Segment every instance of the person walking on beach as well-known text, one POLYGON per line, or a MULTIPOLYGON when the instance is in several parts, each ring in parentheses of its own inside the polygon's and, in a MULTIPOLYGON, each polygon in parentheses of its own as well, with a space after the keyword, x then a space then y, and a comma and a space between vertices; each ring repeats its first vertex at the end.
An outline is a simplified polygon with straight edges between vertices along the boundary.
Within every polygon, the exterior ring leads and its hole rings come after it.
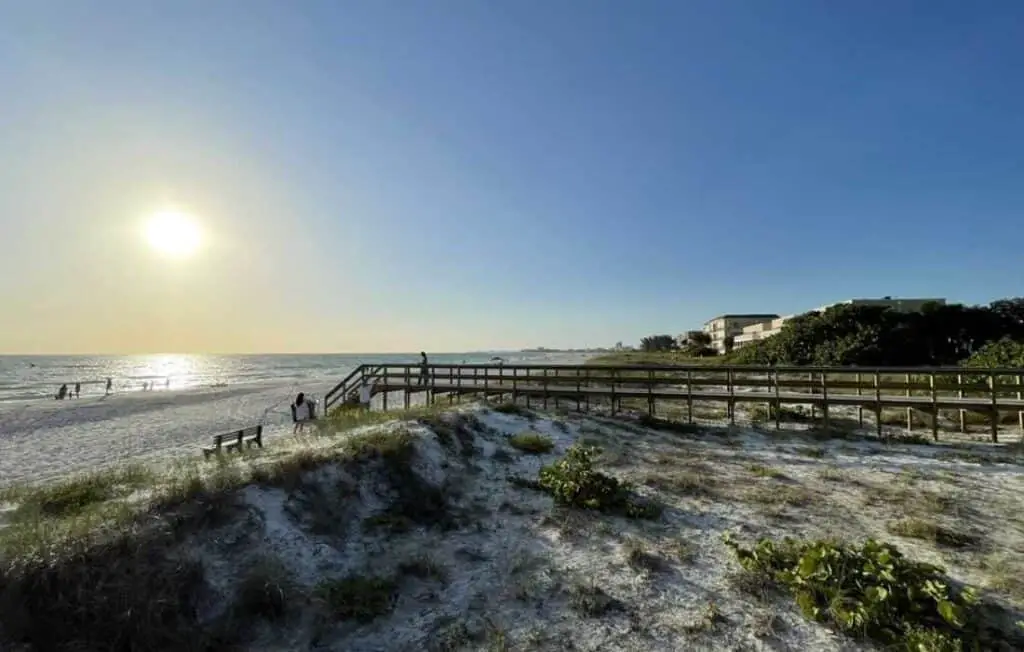
POLYGON ((74 388, 74 395, 77 400, 80 396, 81 383, 80 382, 76 382, 74 388))
POLYGON ((112 390, 112 379, 108 377, 106 380, 106 386, 105 390, 106 396, 110 394, 112 390))
POLYGON ((68 387, 66 383, 61 385, 56 396, 57 400, 64 400, 67 396, 68 391, 68 387))
POLYGON ((418 383, 420 385, 426 385, 429 371, 428 364, 428 359, 426 353, 421 351, 421 360, 419 364, 420 369, 420 373, 418 383))
POLYGON ((304 431, 305 425, 315 418, 314 406, 312 401, 306 399, 304 393, 299 392, 291 408, 294 424, 293 434, 298 434, 304 431))

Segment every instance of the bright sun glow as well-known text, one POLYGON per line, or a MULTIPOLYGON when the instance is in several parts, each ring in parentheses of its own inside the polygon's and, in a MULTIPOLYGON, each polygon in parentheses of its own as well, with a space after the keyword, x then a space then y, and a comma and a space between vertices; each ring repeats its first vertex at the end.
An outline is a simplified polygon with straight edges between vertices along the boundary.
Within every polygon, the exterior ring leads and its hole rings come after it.
POLYGON ((202 239, 200 229, 196 223, 190 216, 183 213, 172 211, 163 211, 153 215, 147 223, 145 233, 147 241, 156 250, 164 254, 175 257, 186 257, 194 253, 199 248, 202 239))

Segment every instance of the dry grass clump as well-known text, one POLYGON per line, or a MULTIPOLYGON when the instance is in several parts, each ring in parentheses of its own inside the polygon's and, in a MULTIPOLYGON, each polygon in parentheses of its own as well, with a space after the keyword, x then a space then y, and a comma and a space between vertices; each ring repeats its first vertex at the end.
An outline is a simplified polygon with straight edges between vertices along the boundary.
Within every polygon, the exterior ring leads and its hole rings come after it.
POLYGON ((665 560, 660 556, 649 551, 641 540, 631 537, 624 543, 623 548, 628 565, 635 570, 653 572, 661 571, 666 565, 665 560))
POLYGON ((379 576, 350 575, 344 578, 324 580, 314 588, 314 596, 320 603, 323 610, 331 616, 340 620, 351 620, 361 623, 367 623, 393 610, 397 597, 398 585, 394 578, 379 576))
POLYGON ((554 448, 554 443, 551 438, 536 432, 530 431, 524 431, 513 436, 508 439, 509 443, 513 448, 527 453, 536 454, 545 454, 551 452, 554 448))
POLYGON ((759 464, 752 464, 747 467, 748 471, 757 476, 776 479, 783 479, 787 477, 781 470, 759 464))
POLYGON ((672 471, 664 473, 649 474, 644 480, 644 484, 664 492, 695 497, 710 497, 718 494, 717 481, 709 474, 693 471, 672 471))
POLYGON ((197 624, 195 607, 203 580, 203 571, 199 563, 176 556, 176 536, 166 524, 155 523, 146 527, 136 526, 127 529, 114 538, 102 542, 68 541, 60 547, 3 561, 0 570, 0 627, 7 642, 31 642, 35 649, 111 649, 111 643, 116 641, 121 649, 155 650, 162 649, 193 649, 205 636, 197 624))
POLYGON ((477 451, 474 433, 484 431, 484 426, 475 416, 467 414, 444 415, 435 414, 418 418, 418 422, 430 428, 435 434, 443 446, 449 450, 468 458, 473 456, 477 451))
POLYGON ((887 530, 892 534, 905 537, 926 540, 942 546, 958 548, 975 547, 979 542, 979 538, 973 535, 948 528, 931 520, 910 517, 887 523, 887 530))
POLYGON ((593 584, 576 583, 569 588, 569 606, 576 611, 586 616, 595 618, 600 617, 610 612, 624 610, 624 604, 608 595, 603 589, 593 584))
POLYGON ((535 414, 530 410, 515 403, 510 402, 495 405, 490 408, 494 411, 503 414, 525 417, 530 419, 535 418, 535 414))
POLYGON ((429 556, 424 554, 412 557, 403 561, 398 564, 397 569, 401 575, 413 577, 425 580, 432 580, 447 584, 448 578, 448 574, 445 568, 439 565, 429 556))
POLYGON ((236 596, 232 609, 235 618, 260 617, 271 621, 283 619, 302 597, 291 578, 287 569, 278 558, 264 557, 255 561, 245 574, 237 589, 236 596))

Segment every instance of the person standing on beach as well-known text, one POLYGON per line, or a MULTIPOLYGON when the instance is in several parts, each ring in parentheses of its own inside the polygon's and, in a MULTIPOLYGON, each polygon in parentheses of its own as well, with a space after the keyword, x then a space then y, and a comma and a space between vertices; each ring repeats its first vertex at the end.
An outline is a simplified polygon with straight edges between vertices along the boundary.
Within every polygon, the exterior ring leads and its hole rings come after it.
POLYGON ((74 388, 74 395, 77 400, 80 396, 81 383, 80 382, 76 382, 74 388))
POLYGON ((108 377, 106 381, 106 386, 105 390, 106 396, 110 394, 112 390, 112 379, 108 377))
POLYGON ((305 424, 312 420, 314 415, 312 402, 305 398, 304 393, 299 392, 291 408, 294 424, 293 434, 298 434, 304 431, 305 424))
POLYGON ((428 364, 428 359, 426 353, 421 351, 421 360, 419 364, 420 370, 420 374, 418 384, 420 385, 424 385, 427 383, 428 371, 429 373, 428 364))

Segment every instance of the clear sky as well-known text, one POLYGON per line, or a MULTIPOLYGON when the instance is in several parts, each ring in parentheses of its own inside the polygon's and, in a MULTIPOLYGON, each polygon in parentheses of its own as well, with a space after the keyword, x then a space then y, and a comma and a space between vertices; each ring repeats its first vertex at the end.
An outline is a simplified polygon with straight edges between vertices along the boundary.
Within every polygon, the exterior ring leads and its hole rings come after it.
POLYGON ((614 344, 658 332, 679 333, 723 312, 796 312, 852 296, 938 296, 974 304, 1024 291, 1024 1, 798 1, 790 0, 516 1, 166 0, 12 0, 0 6, 0 352, 150 352, 429 351, 614 344), (204 239, 191 256, 161 256, 141 235, 149 215, 169 208, 191 215, 204 239))

